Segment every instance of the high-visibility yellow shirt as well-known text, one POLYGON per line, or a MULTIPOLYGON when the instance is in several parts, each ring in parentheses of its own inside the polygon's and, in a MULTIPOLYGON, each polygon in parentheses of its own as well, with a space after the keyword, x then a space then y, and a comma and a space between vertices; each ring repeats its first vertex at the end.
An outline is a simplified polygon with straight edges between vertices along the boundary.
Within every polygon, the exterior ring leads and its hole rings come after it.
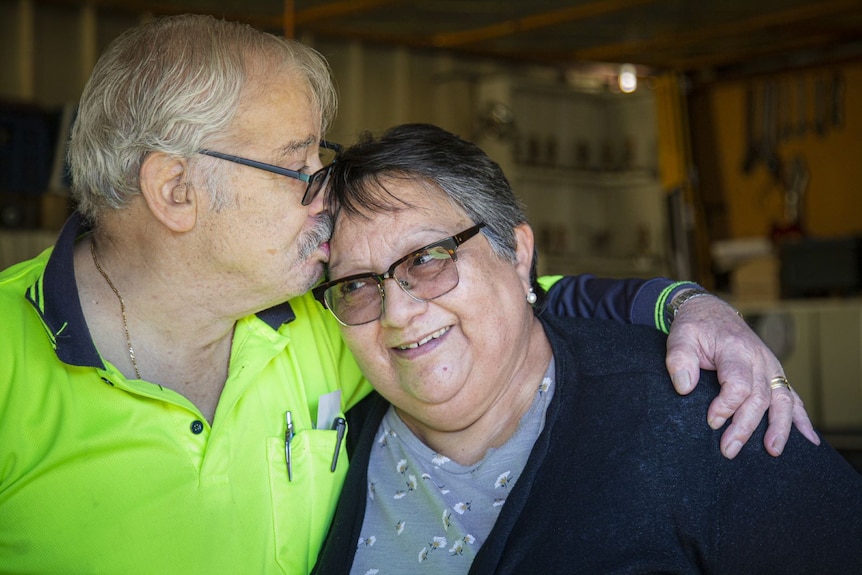
POLYGON ((98 355, 81 311, 72 263, 72 248, 81 228, 74 217, 62 232, 55 248, 0 273, 0 573, 225 574, 307 573, 312 566, 330 520, 348 464, 343 444, 336 471, 331 473, 336 431, 313 429, 320 395, 340 389, 342 414, 370 390, 341 339, 335 320, 309 294, 236 323, 229 372, 211 427, 185 396, 146 381, 130 380, 98 355), (288 477, 285 449, 285 414, 291 412, 296 434, 291 443, 292 481, 288 477))

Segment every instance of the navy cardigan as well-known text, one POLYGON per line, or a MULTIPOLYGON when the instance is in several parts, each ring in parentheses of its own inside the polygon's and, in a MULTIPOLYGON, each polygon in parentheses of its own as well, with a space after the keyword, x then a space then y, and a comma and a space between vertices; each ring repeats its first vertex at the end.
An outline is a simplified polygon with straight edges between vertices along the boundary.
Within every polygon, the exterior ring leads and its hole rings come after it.
MULTIPOLYGON (((719 452, 721 430, 711 431, 706 422, 706 408, 719 389, 714 373, 702 372, 700 385, 684 398, 675 393, 664 365, 665 336, 650 327, 546 316, 541 318, 555 353, 557 375, 556 388, 544 428, 492 531, 472 565, 471 574, 680 573, 803 573, 862 574, 862 476, 825 442, 817 448, 794 430, 782 456, 773 459, 762 446, 766 420, 734 460, 726 460, 719 452)), ((366 467, 378 425, 389 404, 374 393, 349 414, 351 465, 330 532, 322 548, 315 574, 348 574, 360 535, 366 500, 366 467)))

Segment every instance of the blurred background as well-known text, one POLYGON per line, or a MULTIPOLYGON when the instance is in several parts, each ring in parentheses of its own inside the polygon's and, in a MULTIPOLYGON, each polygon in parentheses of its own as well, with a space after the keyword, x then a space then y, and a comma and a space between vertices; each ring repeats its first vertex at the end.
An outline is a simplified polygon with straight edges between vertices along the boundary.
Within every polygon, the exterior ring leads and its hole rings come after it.
POLYGON ((400 122, 434 122, 480 144, 503 168, 526 205, 539 241, 541 272, 626 277, 666 276, 697 281, 733 302, 778 356, 816 423, 836 446, 855 458, 862 452, 862 73, 862 0, 530 0, 163 0, 0 0, 0 268, 32 256, 52 243, 71 207, 62 155, 78 97, 101 51, 122 31, 152 17, 185 12, 207 13, 301 40, 319 50, 330 61, 340 94, 339 118, 326 138, 348 144, 363 130, 381 130, 400 122))

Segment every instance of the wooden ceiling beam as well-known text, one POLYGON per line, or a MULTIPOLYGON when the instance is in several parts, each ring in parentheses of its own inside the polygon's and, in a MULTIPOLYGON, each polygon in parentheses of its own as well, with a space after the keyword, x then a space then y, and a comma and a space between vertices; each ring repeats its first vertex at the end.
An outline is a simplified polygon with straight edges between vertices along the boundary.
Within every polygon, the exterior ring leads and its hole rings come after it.
POLYGON ((657 0, 601 0, 583 4, 535 14, 515 19, 508 20, 482 27, 455 32, 435 34, 431 36, 430 45, 440 48, 450 48, 499 38, 556 25, 576 21, 620 11, 640 5, 652 3, 657 0))
POLYGON ((291 39, 295 37, 295 28, 296 18, 294 0, 283 0, 283 15, 282 17, 283 35, 287 38, 291 39))
MULTIPOLYGON (((270 11, 265 14, 251 12, 227 12, 216 2, 210 3, 207 9, 200 4, 193 10, 181 2, 137 0, 88 0, 96 6, 121 10, 130 13, 151 13, 157 15, 169 15, 185 13, 191 11, 203 14, 209 14, 229 20, 241 21, 265 29, 284 29, 287 35, 288 29, 341 17, 349 16, 393 4, 405 3, 405 0, 340 0, 300 10, 295 10, 295 0, 283 0, 283 4, 281 14, 274 14, 270 11)), ((86 0, 43 0, 47 3, 76 6, 84 4, 86 0)))
POLYGON ((240 3, 196 0, 189 4, 182 0, 36 0, 40 3, 79 7, 86 1, 100 10, 165 15, 194 10, 230 20, 241 21, 262 29, 291 36, 306 32, 323 37, 424 49, 452 49, 466 56, 488 57, 507 61, 567 67, 594 62, 632 62, 652 67, 679 70, 749 68, 752 60, 769 59, 772 66, 785 53, 800 63, 808 52, 814 54, 811 58, 862 58, 862 0, 808 0, 793 7, 766 12, 761 9, 753 16, 739 16, 737 0, 717 0, 709 6, 717 10, 724 6, 737 9, 728 14, 729 21, 695 27, 680 14, 682 21, 668 32, 656 33, 655 37, 625 42, 622 35, 604 44, 574 48, 560 44, 558 49, 536 50, 530 36, 555 26, 571 26, 571 46, 585 42, 586 36, 577 32, 590 24, 590 18, 609 17, 630 21, 642 17, 645 25, 655 21, 659 12, 650 5, 668 7, 679 0, 584 0, 578 5, 533 14, 460 31, 433 33, 434 29, 457 30, 458 26, 470 26, 472 18, 455 4, 437 13, 428 13, 427 33, 408 34, 397 26, 380 28, 358 26, 352 15, 362 15, 373 23, 377 14, 388 16, 385 7, 401 8, 413 5, 409 0, 332 0, 320 1, 282 0, 281 13, 272 10, 271 0, 264 4, 251 0, 240 3), (492 40, 510 37, 512 42, 502 46, 492 40), (803 31, 793 36, 793 27, 803 31), (822 23, 823 29, 817 29, 818 18, 822 23))
POLYGON ((370 10, 378 8, 391 4, 399 4, 404 2, 404 0, 341 0, 334 2, 330 2, 313 7, 301 10, 296 13, 296 24, 301 25, 341 17, 346 17, 370 10))
POLYGON ((765 47, 732 51, 711 52, 707 55, 688 57, 675 57, 671 55, 662 59, 666 67, 682 71, 693 70, 701 70, 752 62, 762 61, 772 58, 782 57, 782 66, 790 66, 794 64, 786 55, 794 53, 798 54, 808 51, 828 47, 835 44, 836 36, 830 32, 820 34, 811 34, 782 42, 773 42, 765 47))
POLYGON ((643 54, 651 50, 678 49, 687 45, 699 44, 721 38, 739 36, 760 31, 767 28, 790 25, 820 17, 844 13, 862 8, 862 0, 831 0, 758 15, 742 20, 736 20, 711 26, 697 28, 679 33, 662 35, 654 39, 624 42, 577 50, 568 53, 570 58, 583 61, 605 61, 614 62, 631 60, 632 55, 643 54))
MULTIPOLYGON (((293 27, 310 26, 320 30, 326 27, 315 27, 314 24, 337 18, 350 16, 392 4, 400 4, 406 0, 341 0, 293 12, 293 27)), ((280 27, 283 20, 272 16, 265 16, 261 17, 233 15, 226 18, 245 21, 262 29, 272 29, 280 27)), ((360 39, 356 34, 348 33, 340 34, 335 32, 334 36, 342 36, 360 39)), ((399 40, 392 38, 391 42, 401 44, 399 40)))

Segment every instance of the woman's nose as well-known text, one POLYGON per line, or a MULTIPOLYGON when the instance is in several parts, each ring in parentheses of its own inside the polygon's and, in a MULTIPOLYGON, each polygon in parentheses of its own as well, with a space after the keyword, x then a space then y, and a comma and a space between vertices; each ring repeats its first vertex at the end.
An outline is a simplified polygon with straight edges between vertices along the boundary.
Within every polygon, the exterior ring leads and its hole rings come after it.
POLYGON ((382 325, 393 327, 401 327, 409 324, 412 318, 423 313, 427 308, 429 302, 418 299, 411 295, 403 283, 395 278, 386 278, 392 282, 384 280, 382 313, 380 320, 382 325))

